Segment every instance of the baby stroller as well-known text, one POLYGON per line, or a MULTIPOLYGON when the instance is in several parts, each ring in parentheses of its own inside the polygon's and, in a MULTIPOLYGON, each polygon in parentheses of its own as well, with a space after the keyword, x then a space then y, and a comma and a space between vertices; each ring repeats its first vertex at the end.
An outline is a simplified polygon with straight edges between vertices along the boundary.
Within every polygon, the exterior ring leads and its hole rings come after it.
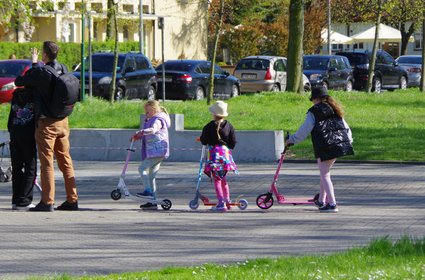
MULTIPOLYGON (((288 146, 285 145, 283 152, 281 154, 278 165, 273 181, 269 190, 267 193, 261 194, 257 197, 256 202, 257 206, 262 209, 268 209, 272 207, 274 203, 273 194, 276 198, 278 204, 288 204, 297 205, 308 204, 315 205, 319 197, 319 192, 314 197, 310 199, 306 198, 292 198, 286 197, 278 191, 277 184, 279 173, 283 162, 285 158, 285 156, 288 146)), ((289 138, 289 133, 286 137, 289 138)))
POLYGON ((135 149, 133 148, 134 142, 132 140, 129 148, 127 148, 127 155, 125 163, 118 183, 117 188, 112 191, 111 193, 111 197, 113 200, 117 200, 121 199, 122 195, 123 194, 124 194, 124 198, 127 198, 132 199, 138 201, 141 199, 147 199, 149 203, 150 202, 154 204, 158 204, 160 205, 162 209, 167 210, 171 209, 172 205, 172 203, 169 199, 165 199, 161 200, 157 199, 155 194, 153 198, 145 198, 133 195, 132 195, 128 189, 124 180, 125 179, 125 175, 131 155, 132 152, 135 152, 135 149))
MULTIPOLYGON (((4 151, 7 145, 7 147, 9 147, 10 141, 5 141, 7 142, 0 143, 1 152, 0 165, 0 182, 8 182, 12 180, 12 168, 10 165, 9 167, 4 169, 1 165, 2 165, 4 156, 4 151)), ((10 153, 10 148, 9 150, 9 155, 10 153)))
MULTIPOLYGON (((215 206, 217 203, 209 200, 208 197, 204 196, 200 191, 200 186, 203 170, 202 170, 205 157, 205 153, 206 147, 207 146, 203 145, 202 148, 199 168, 197 182, 195 197, 194 199, 189 202, 189 205, 190 209, 195 210, 199 207, 199 199, 201 200, 204 206, 215 206)), ((248 206, 248 201, 244 199, 240 199, 241 196, 238 196, 234 201, 229 203, 230 206, 236 206, 241 210, 245 210, 248 206)))

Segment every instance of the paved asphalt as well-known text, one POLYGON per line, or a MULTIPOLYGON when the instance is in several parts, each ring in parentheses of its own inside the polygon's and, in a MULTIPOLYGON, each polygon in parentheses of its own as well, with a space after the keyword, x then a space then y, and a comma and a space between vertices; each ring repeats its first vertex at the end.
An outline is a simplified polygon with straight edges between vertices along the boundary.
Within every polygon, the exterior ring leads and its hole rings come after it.
MULTIPOLYGON (((0 244, 0 279, 14 279, 34 275, 68 273, 76 275, 99 274, 157 269, 167 266, 195 266, 206 262, 223 263, 234 263, 249 258, 312 254, 325 254, 367 244, 374 238, 388 236, 394 240, 404 235, 421 238, 425 235, 425 166, 405 164, 350 164, 337 161, 332 173, 340 210, 337 214, 321 213, 313 206, 275 205, 268 210, 261 210, 255 204, 256 196, 267 191, 272 181, 277 164, 239 164, 240 175, 229 175, 232 198, 243 194, 250 204, 246 210, 233 209, 226 213, 215 213, 202 205, 196 210, 189 210, 188 203, 194 196, 199 163, 165 162, 159 171, 157 182, 160 195, 173 201, 172 210, 144 211, 139 209, 139 202, 128 200, 112 201, 109 193, 116 187, 123 164, 122 162, 75 162, 81 212, 69 212, 37 213, 10 210, 11 183, 0 183, 0 233, 2 237, 0 244)), ((296 196, 310 198, 318 191, 318 172, 315 163, 284 163, 279 182, 280 191, 289 197, 296 196)), ((126 181, 132 192, 139 191, 140 185, 136 163, 130 163, 126 181)), ((60 172, 56 172, 57 178, 57 205, 64 201, 64 190, 60 172)), ((212 184, 204 176, 201 187, 208 196, 214 197, 212 184)), ((35 201, 39 201, 39 194, 35 193, 35 201)))

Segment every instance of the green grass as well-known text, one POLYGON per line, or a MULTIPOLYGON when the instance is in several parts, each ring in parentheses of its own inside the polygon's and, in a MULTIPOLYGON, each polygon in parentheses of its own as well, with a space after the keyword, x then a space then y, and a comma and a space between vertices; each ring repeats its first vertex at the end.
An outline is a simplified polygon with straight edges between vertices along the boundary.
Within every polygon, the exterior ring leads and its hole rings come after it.
MULTIPOLYGON (((337 91, 330 93, 345 106, 346 118, 353 131, 355 155, 344 159, 368 160, 425 161, 425 149, 423 148, 425 136, 425 95, 415 88, 404 91, 385 92, 381 94, 369 94, 361 92, 355 92, 349 93, 337 91)), ((304 120, 306 111, 311 105, 307 95, 301 95, 293 93, 264 93, 260 94, 245 95, 229 100, 229 120, 237 130, 282 130, 294 133, 304 120)), ((139 128, 139 116, 142 112, 143 101, 122 102, 111 104, 107 102, 95 99, 91 99, 77 105, 74 113, 70 118, 71 128, 139 128)), ((170 113, 177 113, 184 114, 185 120, 185 129, 200 129, 211 119, 206 101, 171 102, 167 101, 165 105, 170 113)), ((313 159, 313 154, 310 139, 291 148, 295 159, 313 159)), ((1 105, 0 110, 0 128, 5 130, 9 105, 1 105)))
MULTIPOLYGON (((392 279, 396 280, 403 279, 425 279, 425 239, 413 239, 404 237, 393 243, 387 238, 376 239, 364 248, 356 248, 344 252, 323 256, 281 257, 274 259, 263 259, 247 260, 241 263, 229 265, 221 265, 207 264, 195 267, 188 267, 178 268, 172 267, 154 271, 117 274, 102 276, 86 276, 79 278, 65 275, 48 278, 57 280, 78 279, 82 280, 95 279, 147 279, 151 280, 160 279, 178 280, 183 279, 221 280, 228 279, 257 279, 261 280, 268 279, 331 279, 357 280, 362 279, 392 279)), ((47 279, 47 277, 41 278, 34 278, 30 279, 47 279)))

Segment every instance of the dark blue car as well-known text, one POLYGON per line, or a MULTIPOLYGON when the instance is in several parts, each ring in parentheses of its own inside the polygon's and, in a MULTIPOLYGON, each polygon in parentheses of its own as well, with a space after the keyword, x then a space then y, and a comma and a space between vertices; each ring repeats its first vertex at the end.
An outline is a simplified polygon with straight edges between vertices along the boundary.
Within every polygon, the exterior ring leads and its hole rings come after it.
MULTIPOLYGON (((212 63, 204 60, 170 60, 165 62, 165 75, 164 79, 165 83, 165 99, 172 99, 183 100, 192 99, 199 100, 203 99, 207 96, 211 67, 212 63)), ((239 95, 240 91, 240 81, 235 77, 231 75, 220 67, 215 64, 214 81, 214 99, 227 99, 239 95)), ((162 64, 156 68, 157 74, 158 89, 156 97, 159 99, 163 98, 162 85, 163 78, 162 71, 162 64)))
MULTIPOLYGON (((114 96, 115 100, 128 99, 154 99, 157 85, 156 80, 156 72, 147 57, 140 53, 119 53, 118 58, 116 81, 116 91, 114 96)), ((112 79, 114 53, 96 53, 92 55, 92 72, 93 96, 109 99, 109 90, 112 79)), ((89 90, 89 66, 88 59, 86 59, 85 85, 86 95, 89 90)), ((80 71, 72 73, 78 78, 80 78, 80 71)))
POLYGON ((353 71, 347 58, 343 56, 331 55, 307 55, 303 57, 303 72, 308 78, 312 87, 325 87, 331 89, 339 89, 347 91, 351 91, 353 88, 354 80, 353 75, 353 71))

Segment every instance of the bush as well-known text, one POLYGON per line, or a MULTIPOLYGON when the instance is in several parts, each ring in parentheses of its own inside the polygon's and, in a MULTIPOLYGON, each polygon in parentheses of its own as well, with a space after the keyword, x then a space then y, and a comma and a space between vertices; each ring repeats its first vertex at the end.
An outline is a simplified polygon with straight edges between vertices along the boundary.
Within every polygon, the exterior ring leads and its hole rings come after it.
MULTIPOLYGON (((41 49, 42 47, 42 42, 36 42, 20 43, 18 44, 14 42, 0 42, 0 59, 8 59, 11 54, 15 54, 18 59, 26 58, 29 59, 30 57, 30 49, 34 47, 41 49)), ((81 45, 80 43, 58 43, 60 50, 58 58, 60 62, 65 64, 70 70, 74 64, 80 63, 81 45)), ((114 48, 114 41, 108 41, 106 42, 92 42, 92 46, 93 52, 100 51, 110 50, 111 52, 114 48)), ((118 51, 120 52, 139 51, 139 42, 126 42, 124 43, 118 43, 118 51)), ((85 45, 85 50, 86 56, 88 53, 88 42, 85 45)))

